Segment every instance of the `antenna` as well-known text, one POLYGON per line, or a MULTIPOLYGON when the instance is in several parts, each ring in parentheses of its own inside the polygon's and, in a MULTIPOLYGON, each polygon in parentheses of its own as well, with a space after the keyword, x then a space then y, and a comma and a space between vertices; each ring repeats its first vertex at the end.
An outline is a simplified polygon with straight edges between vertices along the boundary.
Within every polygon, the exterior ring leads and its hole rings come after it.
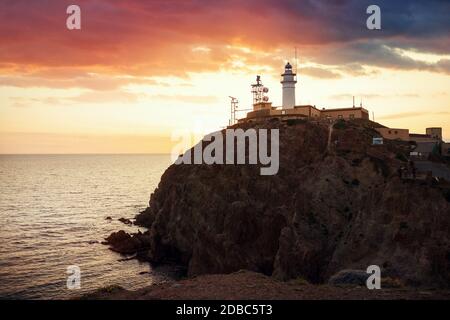
POLYGON ((363 99, 361 96, 360 105, 361 109, 363 106, 363 99))
POLYGON ((265 95, 269 92, 269 89, 263 86, 261 79, 261 78, 258 74, 256 78, 256 83, 251 85, 252 90, 251 90, 253 97, 253 105, 263 102, 267 102, 269 100, 264 100, 265 95))
POLYGON ((353 108, 355 108, 355 96, 353 96, 353 108))
POLYGON ((375 121, 375 117, 374 112, 372 112, 373 120, 374 123, 375 121))
POLYGON ((229 97, 231 100, 230 107, 231 105, 231 114, 229 122, 230 127, 236 123, 236 111, 238 107, 238 99, 234 97, 230 96, 229 97))
POLYGON ((295 73, 297 74, 298 67, 297 52, 297 47, 295 47, 295 73))

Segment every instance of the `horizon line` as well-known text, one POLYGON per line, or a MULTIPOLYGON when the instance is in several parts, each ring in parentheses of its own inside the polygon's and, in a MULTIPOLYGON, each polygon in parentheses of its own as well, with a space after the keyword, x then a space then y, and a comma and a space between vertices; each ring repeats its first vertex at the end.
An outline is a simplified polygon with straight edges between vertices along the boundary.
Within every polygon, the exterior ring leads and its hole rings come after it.
POLYGON ((44 155, 171 155, 171 153, 0 153, 0 156, 12 156, 19 155, 23 156, 44 155))

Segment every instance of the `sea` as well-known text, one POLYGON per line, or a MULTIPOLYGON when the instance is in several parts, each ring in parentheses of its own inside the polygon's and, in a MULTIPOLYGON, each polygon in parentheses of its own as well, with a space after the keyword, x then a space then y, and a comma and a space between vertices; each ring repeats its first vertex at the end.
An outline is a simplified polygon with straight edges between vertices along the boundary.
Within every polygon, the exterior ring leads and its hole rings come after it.
POLYGON ((122 229, 129 232, 145 229, 123 224, 118 218, 132 218, 147 207, 150 196, 157 186, 164 171, 170 164, 170 155, 0 155, 0 299, 71 299, 107 286, 116 285, 132 290, 170 280, 170 272, 163 267, 154 268, 148 263, 135 260, 111 251, 101 243, 110 233, 122 229))

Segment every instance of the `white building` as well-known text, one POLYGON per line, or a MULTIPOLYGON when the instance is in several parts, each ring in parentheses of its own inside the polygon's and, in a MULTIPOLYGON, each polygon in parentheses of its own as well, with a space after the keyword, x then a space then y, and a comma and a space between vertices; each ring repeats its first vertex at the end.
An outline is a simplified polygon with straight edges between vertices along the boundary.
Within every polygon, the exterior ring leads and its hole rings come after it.
POLYGON ((281 80, 282 88, 282 109, 294 109, 296 101, 295 100, 295 86, 297 82, 296 78, 296 74, 292 72, 292 67, 289 62, 285 65, 285 70, 282 76, 282 82, 281 80))

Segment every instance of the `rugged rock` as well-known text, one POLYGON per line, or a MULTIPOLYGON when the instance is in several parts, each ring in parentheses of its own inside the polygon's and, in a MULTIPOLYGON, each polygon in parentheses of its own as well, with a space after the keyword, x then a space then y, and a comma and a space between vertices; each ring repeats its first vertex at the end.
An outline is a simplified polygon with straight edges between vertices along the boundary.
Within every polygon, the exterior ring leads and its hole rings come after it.
MULTIPOLYGON (((417 285, 448 286, 450 282, 450 204, 444 195, 449 185, 429 183, 425 181, 405 181, 398 177, 398 170, 404 163, 410 149, 407 143, 386 140, 383 146, 372 146, 372 138, 378 135, 372 122, 357 120, 337 123, 334 127, 329 145, 328 138, 330 127, 326 122, 298 121, 281 122, 273 121, 256 124, 244 124, 241 128, 280 128, 280 170, 276 176, 261 176, 257 165, 172 165, 165 172, 158 187, 152 195, 149 208, 136 217, 136 222, 149 228, 149 258, 155 262, 175 262, 187 267, 189 276, 211 273, 230 273, 243 268, 285 280, 302 277, 313 283, 324 283, 334 274, 343 269, 365 269, 370 265, 380 265, 383 277, 401 278, 405 283, 417 285)), ((133 241, 121 235, 126 243, 133 241)))
POLYGON ((117 220, 127 225, 131 225, 134 223, 129 219, 125 218, 121 217, 123 218, 120 218, 117 220))
POLYGON ((105 239, 107 241, 102 244, 110 245, 111 250, 115 251, 122 254, 137 254, 141 253, 150 247, 150 238, 148 233, 143 233, 139 232, 135 234, 131 235, 122 230, 113 233, 105 239))
POLYGON ((313 285, 303 281, 294 280, 286 282, 282 282, 270 277, 257 273, 246 271, 240 271, 225 275, 204 275, 175 282, 169 281, 161 284, 157 284, 134 291, 129 291, 117 286, 111 286, 100 289, 80 297, 80 299, 99 300, 166 300, 170 299, 183 300, 209 300, 213 299, 226 300, 320 300, 326 299, 341 300, 450 300, 450 290, 427 290, 403 287, 397 288, 386 288, 382 286, 381 290, 368 290, 364 287, 358 286, 343 286, 313 285))
POLYGON ((331 277, 327 282, 331 285, 353 285, 366 286, 366 282, 369 276, 369 275, 366 271, 360 270, 341 270, 341 271, 331 277))

